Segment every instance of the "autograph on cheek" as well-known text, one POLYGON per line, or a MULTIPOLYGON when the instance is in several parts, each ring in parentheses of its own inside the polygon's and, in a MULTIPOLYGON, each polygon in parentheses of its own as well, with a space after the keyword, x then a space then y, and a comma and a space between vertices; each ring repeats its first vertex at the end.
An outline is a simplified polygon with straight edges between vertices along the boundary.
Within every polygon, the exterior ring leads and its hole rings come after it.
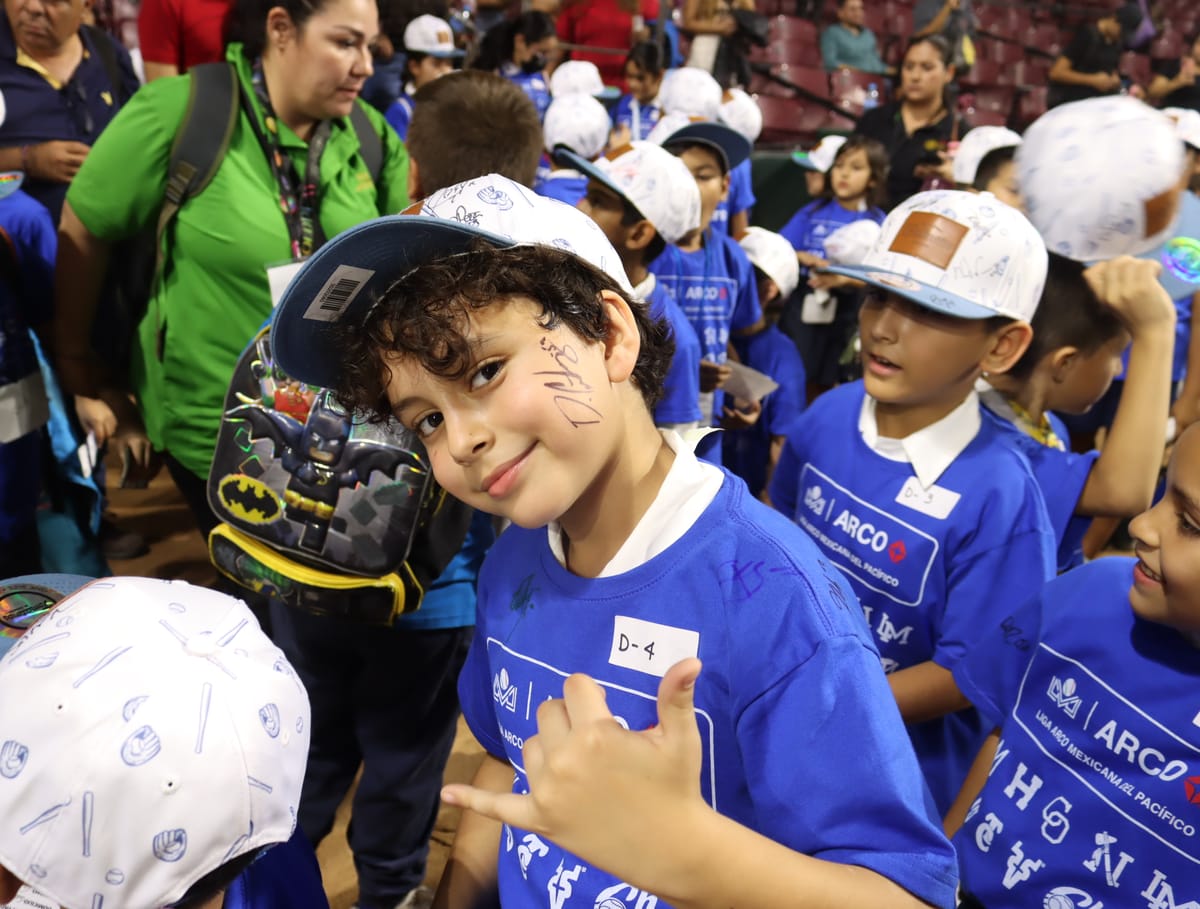
POLYGON ((535 375, 553 377, 542 384, 554 393, 553 400, 560 412, 573 428, 600 423, 603 415, 590 404, 593 388, 572 368, 578 364, 578 355, 571 346, 558 346, 544 337, 540 340, 540 347, 549 353, 558 369, 535 372, 535 375))

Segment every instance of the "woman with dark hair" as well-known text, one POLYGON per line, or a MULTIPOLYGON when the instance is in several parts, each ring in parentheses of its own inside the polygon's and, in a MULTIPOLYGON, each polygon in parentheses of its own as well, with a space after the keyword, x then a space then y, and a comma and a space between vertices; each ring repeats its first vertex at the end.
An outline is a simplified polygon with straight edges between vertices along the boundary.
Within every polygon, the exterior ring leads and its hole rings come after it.
POLYGON ((1155 74, 1147 90, 1149 98, 1165 107, 1179 107, 1200 111, 1200 85, 1197 81, 1197 76, 1200 71, 1200 31, 1190 37, 1183 55, 1179 58, 1155 61, 1155 74))
POLYGON ((151 450, 162 452, 204 535, 217 523, 207 501, 206 484, 226 390, 242 350, 272 310, 272 286, 281 283, 277 266, 306 258, 329 237, 370 218, 402 210, 407 204, 408 157, 402 144, 378 113, 359 104, 358 93, 372 71, 371 46, 379 32, 375 0, 245 0, 238 7, 233 41, 226 50, 240 104, 227 149, 208 187, 184 201, 164 238, 163 265, 133 339, 129 375, 118 375, 91 350, 90 338, 112 245, 155 226, 165 200, 172 147, 189 106, 191 75, 161 78, 139 90, 100 137, 72 183, 63 212, 56 270, 56 357, 63 385, 93 404, 84 420, 100 441, 115 433, 138 464, 149 465, 151 450), (356 107, 379 138, 380 164, 377 180, 369 172, 351 116, 356 107))
POLYGON ((554 19, 546 13, 534 10, 523 13, 511 21, 493 27, 481 41, 478 54, 472 64, 474 68, 493 71, 516 84, 530 97, 538 111, 539 118, 543 118, 551 98, 545 70, 550 57, 557 50, 558 38, 554 19))
POLYGON ((901 66, 898 99, 868 111, 859 120, 855 132, 877 140, 887 149, 890 161, 885 208, 890 209, 920 190, 927 180, 939 178, 952 185, 951 163, 946 149, 970 128, 958 117, 948 99, 948 91, 955 76, 951 48, 943 37, 933 36, 914 39, 905 52, 901 66))

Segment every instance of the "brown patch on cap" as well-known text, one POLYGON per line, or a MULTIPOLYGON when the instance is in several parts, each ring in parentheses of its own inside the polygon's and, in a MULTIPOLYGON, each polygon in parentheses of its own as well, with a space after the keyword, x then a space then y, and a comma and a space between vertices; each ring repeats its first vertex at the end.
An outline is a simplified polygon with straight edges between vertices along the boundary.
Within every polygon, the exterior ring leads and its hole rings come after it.
POLYGON ((411 204, 399 213, 402 215, 419 215, 424 204, 424 200, 419 200, 411 204))
POLYGON ((453 43, 453 38, 452 33, 449 29, 443 30, 439 29, 436 34, 436 40, 442 44, 448 44, 453 43))
POLYGON ((627 142, 617 147, 612 148, 607 151, 604 156, 607 160, 612 161, 633 150, 632 144, 627 142))
POLYGON ((1168 228, 1177 214, 1181 191, 1181 187, 1177 185, 1144 202, 1144 212, 1145 226, 1144 237, 1149 238, 1168 228))
POLYGON ((941 215, 927 212, 913 212, 907 218, 889 247, 890 251, 914 257, 942 269, 947 268, 969 230, 967 226, 941 215))

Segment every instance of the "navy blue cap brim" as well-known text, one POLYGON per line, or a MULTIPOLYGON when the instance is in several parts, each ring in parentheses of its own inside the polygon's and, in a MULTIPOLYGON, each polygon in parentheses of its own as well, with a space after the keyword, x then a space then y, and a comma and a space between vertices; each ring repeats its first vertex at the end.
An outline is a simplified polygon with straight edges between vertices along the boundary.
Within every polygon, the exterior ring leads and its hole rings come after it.
POLYGON ((727 173, 749 158, 751 153, 751 144, 742 134, 725 125, 709 122, 699 122, 687 125, 674 132, 661 143, 663 147, 669 149, 673 146, 697 144, 704 145, 717 151, 723 160, 727 173))
POLYGON ((909 300, 924 308, 953 317, 972 320, 988 319, 1000 315, 995 311, 937 287, 921 283, 908 276, 869 266, 826 266, 820 271, 846 276, 909 300))
POLYGON ((421 265, 467 252, 475 241, 483 239, 501 249, 515 246, 514 241, 460 222, 419 215, 393 215, 374 219, 349 229, 334 237, 309 258, 287 287, 274 314, 270 337, 274 363, 292 378, 312 386, 327 388, 336 385, 342 368, 329 342, 337 324, 361 324, 384 292, 399 279, 421 265))

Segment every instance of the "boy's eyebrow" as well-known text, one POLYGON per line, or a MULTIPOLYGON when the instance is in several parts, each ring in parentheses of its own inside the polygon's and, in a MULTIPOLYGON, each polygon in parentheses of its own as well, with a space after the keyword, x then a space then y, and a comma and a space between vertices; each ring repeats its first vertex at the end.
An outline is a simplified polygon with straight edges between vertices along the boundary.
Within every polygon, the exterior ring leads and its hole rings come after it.
POLYGON ((1182 503, 1184 507, 1195 515, 1200 516, 1200 503, 1183 490, 1176 484, 1172 484, 1171 490, 1175 497, 1182 503))

